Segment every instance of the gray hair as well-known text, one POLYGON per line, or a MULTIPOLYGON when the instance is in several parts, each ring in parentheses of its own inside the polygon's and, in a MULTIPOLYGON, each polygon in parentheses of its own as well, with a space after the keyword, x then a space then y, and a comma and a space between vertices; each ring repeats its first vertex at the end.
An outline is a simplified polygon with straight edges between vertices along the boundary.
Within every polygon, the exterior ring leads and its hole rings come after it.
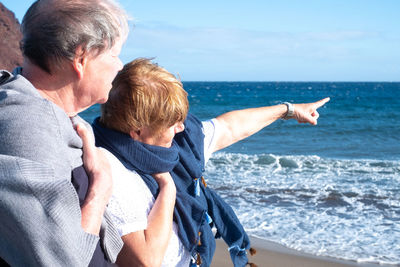
POLYGON ((59 67, 64 60, 71 61, 76 57, 76 53, 78 48, 82 49, 83 53, 93 52, 100 54, 104 51, 111 48, 120 37, 124 42, 128 34, 128 17, 124 10, 113 0, 36 0, 28 10, 22 21, 21 28, 23 35, 21 46, 24 57, 28 58, 31 62, 47 72, 51 75, 51 69, 59 67))

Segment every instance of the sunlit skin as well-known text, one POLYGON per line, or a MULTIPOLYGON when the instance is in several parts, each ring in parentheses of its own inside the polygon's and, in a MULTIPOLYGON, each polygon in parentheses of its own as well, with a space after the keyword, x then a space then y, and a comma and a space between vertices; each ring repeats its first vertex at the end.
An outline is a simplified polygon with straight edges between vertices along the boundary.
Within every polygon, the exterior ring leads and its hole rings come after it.
POLYGON ((119 56, 123 43, 119 38, 112 48, 98 55, 94 54, 90 54, 81 58, 81 60, 75 68, 77 68, 80 75, 80 80, 78 84, 78 88, 75 92, 76 96, 81 101, 80 106, 92 105, 96 103, 104 103, 107 101, 109 92, 112 87, 112 82, 116 75, 123 68, 123 64, 119 57, 119 56))
POLYGON ((71 61, 65 61, 63 69, 54 69, 51 75, 28 60, 24 60, 22 75, 29 80, 43 97, 57 105, 70 117, 72 117, 96 103, 105 103, 108 99, 108 95, 112 87, 112 83, 116 75, 122 69, 123 64, 119 57, 123 42, 120 38, 110 49, 106 50, 99 54, 94 51, 81 54, 83 48, 79 47, 76 52, 77 56, 71 61))

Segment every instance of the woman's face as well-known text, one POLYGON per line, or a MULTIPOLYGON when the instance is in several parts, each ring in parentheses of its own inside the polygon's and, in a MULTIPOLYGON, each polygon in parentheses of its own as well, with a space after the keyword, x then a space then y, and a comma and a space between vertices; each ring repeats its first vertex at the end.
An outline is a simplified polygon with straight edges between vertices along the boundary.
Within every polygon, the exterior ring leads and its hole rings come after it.
POLYGON ((154 134, 152 130, 147 127, 142 128, 138 134, 137 135, 137 141, 139 141, 146 144, 152 145, 169 148, 172 144, 173 139, 175 135, 176 134, 181 132, 184 130, 184 126, 183 122, 177 122, 172 126, 164 130, 163 130, 158 134, 154 134))

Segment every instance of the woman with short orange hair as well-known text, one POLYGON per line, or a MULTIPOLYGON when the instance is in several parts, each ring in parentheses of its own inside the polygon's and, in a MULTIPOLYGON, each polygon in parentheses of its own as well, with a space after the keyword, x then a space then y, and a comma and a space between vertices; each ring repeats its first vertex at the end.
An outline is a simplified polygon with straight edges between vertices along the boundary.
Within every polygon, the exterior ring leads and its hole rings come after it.
POLYGON ((239 110, 226 113, 208 121, 202 122, 188 112, 187 94, 182 85, 172 74, 147 59, 138 59, 126 65, 116 78, 107 103, 102 106, 102 116, 94 122, 93 126, 96 137, 96 144, 105 148, 112 166, 114 181, 114 192, 108 207, 124 241, 124 246, 116 262, 121 266, 138 265, 189 266, 190 264, 201 266, 210 266, 215 248, 215 240, 212 227, 217 229, 216 235, 222 237, 228 245, 232 260, 235 266, 244 266, 248 263, 246 253, 250 246, 249 239, 231 207, 207 186, 202 175, 207 161, 212 153, 251 135, 280 118, 293 118, 300 122, 315 124, 318 118, 317 108, 326 103, 329 99, 307 104, 293 104, 287 103, 274 106, 239 110))

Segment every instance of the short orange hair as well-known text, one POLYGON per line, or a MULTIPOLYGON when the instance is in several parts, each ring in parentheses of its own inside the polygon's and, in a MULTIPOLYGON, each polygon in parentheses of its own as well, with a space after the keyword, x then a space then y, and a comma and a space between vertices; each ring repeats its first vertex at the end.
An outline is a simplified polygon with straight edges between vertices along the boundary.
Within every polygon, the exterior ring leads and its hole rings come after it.
POLYGON ((148 127, 157 134, 178 122, 184 121, 188 113, 189 105, 187 97, 187 93, 183 88, 182 83, 171 73, 146 58, 139 58, 126 64, 113 81, 113 87, 110 93, 108 101, 101 106, 101 116, 100 121, 104 126, 129 134, 132 130, 136 131, 144 127, 148 127))

